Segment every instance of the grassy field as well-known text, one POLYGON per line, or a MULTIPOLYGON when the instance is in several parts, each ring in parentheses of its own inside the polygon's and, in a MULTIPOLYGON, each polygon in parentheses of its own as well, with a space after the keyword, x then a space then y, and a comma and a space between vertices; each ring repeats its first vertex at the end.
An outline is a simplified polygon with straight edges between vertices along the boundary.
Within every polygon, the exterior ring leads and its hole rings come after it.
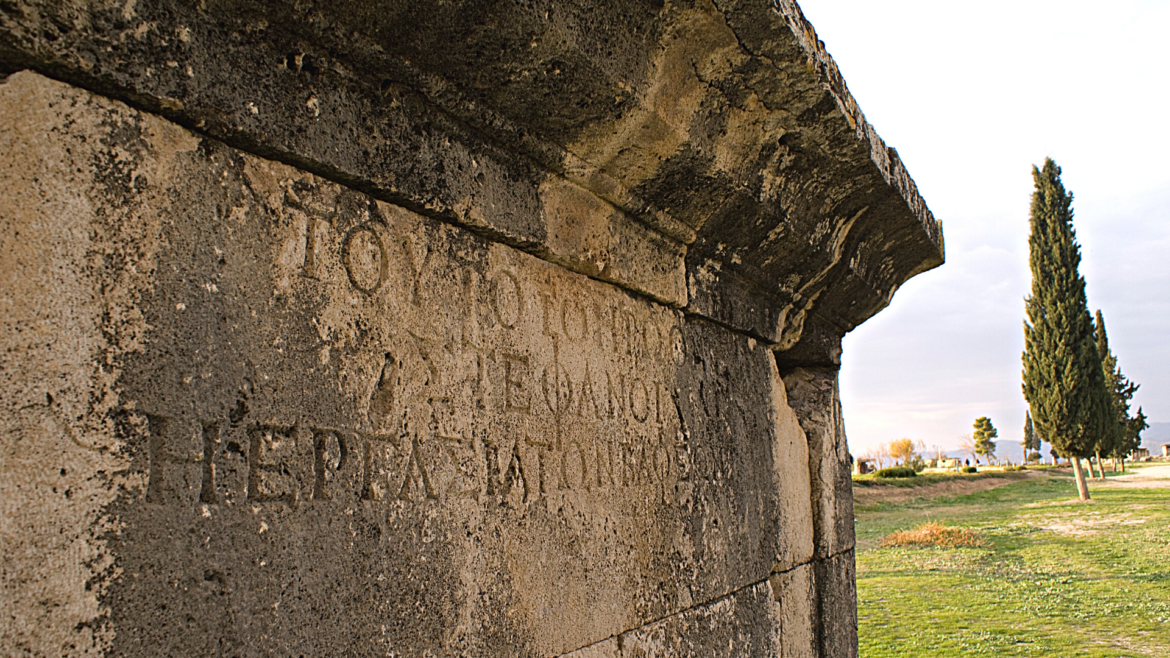
POLYGON ((1090 503, 1070 502, 1077 496, 1072 478, 1061 474, 1036 474, 990 490, 964 495, 857 507, 859 627, 861 658, 964 656, 1080 656, 1103 657, 1170 656, 1170 488, 1093 488, 1090 503), (928 521, 974 530, 982 546, 957 548, 883 546, 881 540, 894 531, 911 529, 928 521))

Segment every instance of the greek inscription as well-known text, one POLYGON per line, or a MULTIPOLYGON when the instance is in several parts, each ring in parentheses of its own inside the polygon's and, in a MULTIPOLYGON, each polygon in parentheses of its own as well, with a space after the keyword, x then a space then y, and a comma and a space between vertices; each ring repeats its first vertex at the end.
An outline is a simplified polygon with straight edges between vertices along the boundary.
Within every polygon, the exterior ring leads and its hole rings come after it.
POLYGON ((396 362, 392 355, 387 353, 384 358, 382 367, 377 382, 371 395, 368 411, 369 418, 375 426, 380 426, 386 423, 391 417, 394 411, 395 395, 395 390, 401 388, 400 372, 396 362))
POLYGON ((560 488, 564 490, 589 490, 587 454, 578 441, 574 439, 562 441, 560 454, 561 458, 560 468, 561 468, 560 488))
POLYGON ((424 233, 421 237, 411 236, 406 236, 402 242, 407 264, 410 270, 411 282, 411 291, 410 298, 412 303, 417 305, 424 281, 429 280, 436 269, 436 260, 424 233))
POLYGON ((314 484, 312 496, 312 500, 325 500, 330 498, 328 484, 338 473, 343 471, 348 460, 348 449, 347 440, 343 433, 335 430, 312 428, 314 447, 314 484))
POLYGON ((561 306, 560 318, 565 337, 573 341, 582 341, 586 336, 588 330, 587 315, 584 304, 578 299, 570 297, 565 299, 561 306))
POLYGON ((411 489, 421 489, 423 495, 428 499, 439 499, 436 491, 421 455, 420 442, 416 437, 411 440, 410 448, 405 469, 405 477, 398 494, 398 500, 409 501, 413 500, 410 494, 411 489))
POLYGON ((302 276, 320 280, 322 272, 322 257, 324 253, 324 239, 328 228, 332 226, 337 215, 336 208, 324 205, 311 199, 311 190, 301 189, 299 195, 296 189, 285 189, 283 201, 284 206, 298 211, 305 216, 305 246, 302 276))
POLYGON ((302 271, 304 277, 320 280, 319 265, 319 253, 321 249, 322 234, 322 222, 312 217, 307 217, 306 224, 305 256, 302 271))
POLYGON ((556 337, 559 335, 555 328, 554 324, 556 319, 555 307, 556 303, 556 292, 555 287, 550 291, 540 290, 536 292, 541 304, 543 323, 543 332, 545 336, 556 337))
POLYGON ((345 238, 342 251, 343 262, 351 285, 362 293, 370 295, 376 292, 388 277, 389 260, 379 232, 373 226, 374 222, 367 222, 352 229, 345 238))
POLYGON ((558 419, 565 416, 572 407, 574 390, 568 373, 558 359, 554 359, 554 363, 551 367, 542 370, 541 381, 541 388, 545 402, 550 412, 558 419))
POLYGON ((494 274, 490 281, 490 302, 495 320, 501 326, 508 329, 513 329, 521 315, 521 295, 519 281, 515 275, 507 271, 499 271, 494 274))
POLYGON ((525 437, 525 445, 529 446, 528 454, 531 456, 530 461, 535 461, 535 469, 531 469, 536 483, 535 489, 539 496, 549 492, 549 463, 552 458, 554 446, 551 442, 534 440, 530 437, 525 437))
POLYGON ((608 408, 609 404, 608 398, 603 402, 598 399, 600 391, 594 382, 589 364, 586 363, 581 387, 580 402, 577 408, 577 415, 580 416, 587 413, 592 417, 600 420, 606 418, 609 414, 608 408))
POLYGON ((520 492, 520 502, 525 503, 530 501, 532 493, 529 488, 520 452, 520 441, 514 441, 510 451, 504 452, 508 457, 508 462, 501 475, 500 458, 500 446, 494 443, 485 444, 486 470, 486 491, 488 498, 494 500, 501 505, 509 499, 514 488, 518 487, 520 492))
MULTIPOLYGON (((727 469, 734 455, 689 453, 686 435, 678 433, 679 411, 670 386, 682 339, 674 315, 656 311, 634 298, 597 297, 588 290, 556 285, 555 275, 536 279, 519 276, 504 259, 488 267, 451 267, 454 258, 424 231, 392 234, 383 220, 354 206, 326 221, 318 208, 305 226, 305 277, 320 275, 338 283, 342 266, 358 292, 421 305, 447 304, 436 315, 401 304, 392 308, 403 311, 355 343, 363 351, 380 341, 384 348, 358 355, 345 363, 346 391, 363 372, 353 421, 336 421, 341 427, 319 427, 310 421, 248 425, 216 421, 193 425, 185 441, 172 441, 166 418, 149 421, 151 468, 147 499, 229 505, 240 499, 293 505, 305 500, 380 501, 395 505, 466 499, 518 506, 569 491, 600 497, 621 488, 641 487, 648 496, 665 495, 681 477, 727 469), (432 285, 441 281, 447 287, 442 295, 432 285)), ((700 405, 727 404, 727 397, 710 390, 699 392, 700 405)), ((291 194, 289 204, 307 215, 309 206, 291 194)), ((707 410, 722 422, 737 423, 719 409, 707 410)))
POLYGON ((504 377, 505 389, 505 409, 521 413, 529 413, 531 396, 528 385, 529 374, 530 372, 528 356, 510 354, 502 354, 505 371, 504 377))
POLYGON ((640 423, 645 423, 649 417, 650 409, 650 399, 649 390, 644 382, 641 379, 633 378, 630 381, 629 392, 629 408, 632 416, 640 423))
POLYGON ((146 498, 147 502, 162 503, 169 497, 181 493, 175 492, 171 482, 172 470, 179 471, 178 477, 186 482, 187 466, 201 464, 205 457, 201 454, 176 455, 172 453, 168 445, 172 440, 173 420, 167 417, 152 415, 147 415, 148 437, 149 471, 146 498))
MULTIPOLYGON (((241 452, 244 479, 235 484, 218 482, 213 455, 225 453, 222 446, 235 444, 221 437, 222 422, 202 422, 203 454, 174 455, 166 443, 175 421, 160 416, 148 416, 151 464, 146 500, 157 503, 186 501, 216 504, 231 503, 236 486, 249 502, 294 505, 303 500, 322 501, 348 497, 372 501, 395 500, 416 503, 464 498, 481 500, 481 491, 498 504, 526 505, 554 491, 579 491, 595 494, 617 487, 654 487, 666 495, 669 482, 688 477, 691 459, 684 443, 676 443, 672 431, 662 427, 648 435, 621 439, 556 422, 549 439, 524 431, 517 440, 477 442, 456 427, 456 400, 437 396, 430 399, 432 422, 422 433, 385 434, 301 425, 256 424, 247 428, 247 454, 241 452), (203 474, 199 497, 185 498, 181 489, 199 487, 198 474, 203 474)), ((711 454, 698 461, 710 463, 726 461, 722 456, 711 454)))
POLYGON ((400 451, 397 442, 397 438, 384 435, 363 435, 363 467, 361 493, 360 497, 364 500, 382 500, 390 489, 393 470, 392 465, 395 458, 400 451))
POLYGON ((305 460, 301 454, 304 441, 298 441, 300 432, 296 426, 253 425, 248 431, 249 439, 248 500, 258 502, 278 501, 294 505, 301 497, 301 486, 304 479, 301 466, 305 460))

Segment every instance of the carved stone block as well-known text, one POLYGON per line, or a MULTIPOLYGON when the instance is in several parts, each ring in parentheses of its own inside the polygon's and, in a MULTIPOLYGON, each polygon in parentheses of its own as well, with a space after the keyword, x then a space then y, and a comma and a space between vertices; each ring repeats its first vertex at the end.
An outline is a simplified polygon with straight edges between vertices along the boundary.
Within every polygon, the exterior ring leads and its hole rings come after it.
POLYGON ((5 0, 0 8, 0 230, 0 654, 44 656, 578 656, 852 656, 857 651, 849 465, 836 382, 842 335, 884 307, 905 279, 943 263, 942 232, 898 158, 866 122, 823 46, 793 0, 583 3, 378 1, 5 0))
POLYGON ((856 658, 858 650, 857 630, 858 626, 857 611, 855 555, 853 549, 832 557, 814 562, 815 584, 819 605, 820 626, 819 630, 821 655, 827 657, 856 658))
MULTIPOLYGON (((4 252, 12 287, 6 329, 5 431, 42 443, 26 457, 31 469, 83 489, 83 498, 61 503, 84 551, 52 549, 31 516, 14 519, 30 533, 4 549, 14 567, 33 576, 44 551, 69 564, 54 579, 73 614, 48 617, 52 633, 34 630, 33 606, 19 608, 16 642, 39 642, 85 629, 118 655, 202 655, 238 652, 365 654, 379 647, 401 654, 557 655, 686 612, 720 628, 748 624, 727 641, 762 648, 774 632, 756 599, 723 609, 767 584, 770 573, 809 562, 814 551, 807 444, 769 349, 759 342, 518 251, 288 167, 257 158, 106 99, 25 72, 0 85, 0 102, 22 130, 5 134, 4 252)), ((17 483, 4 494, 37 509, 36 492, 17 483)), ((686 639, 689 653, 723 641, 718 633, 686 639)), ((656 656, 650 633, 633 644, 656 656)))
POLYGON ((795 412, 808 439, 815 534, 815 553, 817 558, 827 558, 852 549, 855 542, 851 465, 842 416, 836 369, 826 368, 795 368, 784 373, 783 378, 791 407, 795 412))

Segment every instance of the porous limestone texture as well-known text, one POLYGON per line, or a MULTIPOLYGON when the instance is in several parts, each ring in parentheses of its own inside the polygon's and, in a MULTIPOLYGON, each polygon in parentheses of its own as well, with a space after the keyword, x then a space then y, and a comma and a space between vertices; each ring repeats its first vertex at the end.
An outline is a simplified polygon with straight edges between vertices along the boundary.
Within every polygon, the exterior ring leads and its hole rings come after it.
POLYGON ((854 657, 857 647, 850 467, 837 387, 841 335, 882 308, 906 278, 942 263, 942 234, 899 162, 867 125, 799 9, 791 2, 484 3, 14 0, 0 9, 0 410, 0 654, 18 656, 474 656, 611 658, 709 656, 854 657))

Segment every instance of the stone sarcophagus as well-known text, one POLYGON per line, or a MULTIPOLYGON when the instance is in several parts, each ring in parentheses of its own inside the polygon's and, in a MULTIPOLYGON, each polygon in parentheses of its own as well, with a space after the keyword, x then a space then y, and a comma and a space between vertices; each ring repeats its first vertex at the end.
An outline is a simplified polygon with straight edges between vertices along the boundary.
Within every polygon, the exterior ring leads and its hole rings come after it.
POLYGON ((0 6, 0 292, 3 349, 0 353, 0 653, 21 656, 738 656, 837 657, 857 654, 850 466, 836 384, 841 336, 882 308, 907 278, 942 263, 942 234, 898 160, 869 127, 793 2, 514 3, 77 1, 15 0, 0 6))

